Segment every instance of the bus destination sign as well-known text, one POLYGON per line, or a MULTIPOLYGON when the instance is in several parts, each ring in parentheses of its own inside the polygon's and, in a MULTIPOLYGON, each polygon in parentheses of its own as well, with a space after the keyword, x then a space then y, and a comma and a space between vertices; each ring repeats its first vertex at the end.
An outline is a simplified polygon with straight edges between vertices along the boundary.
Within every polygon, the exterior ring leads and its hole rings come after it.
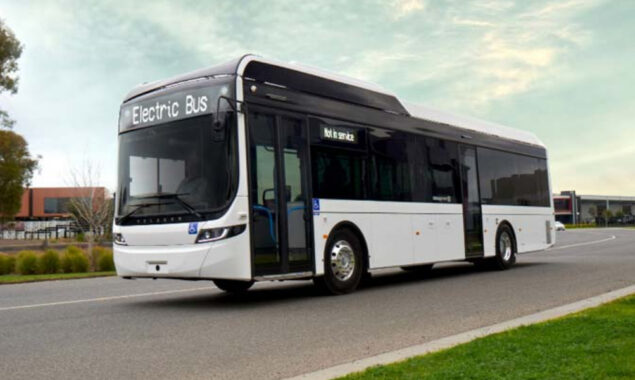
MULTIPOLYGON (((164 123, 207 114, 215 112, 214 108, 219 95, 224 94, 222 88, 212 87, 204 87, 170 94, 134 103, 123 105, 121 109, 119 126, 121 131, 149 125, 164 123)), ((227 92, 227 88, 223 86, 225 94, 227 92)))
POLYGON ((340 142, 347 143, 357 144, 357 133, 354 129, 336 126, 328 125, 322 125, 320 128, 320 138, 323 140, 327 140, 340 142))

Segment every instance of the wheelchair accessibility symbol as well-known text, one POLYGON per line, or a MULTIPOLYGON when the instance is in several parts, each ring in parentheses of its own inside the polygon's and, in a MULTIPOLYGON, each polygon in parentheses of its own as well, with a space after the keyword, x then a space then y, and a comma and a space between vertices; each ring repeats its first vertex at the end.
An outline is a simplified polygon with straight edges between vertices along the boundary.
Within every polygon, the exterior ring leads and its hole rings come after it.
POLYGON ((192 223, 190 223, 189 226, 188 230, 188 234, 192 235, 197 234, 198 230, 198 223, 196 222, 192 223))
POLYGON ((319 199, 315 198, 314 197, 312 205, 313 215, 319 215, 320 213, 320 203, 319 199))

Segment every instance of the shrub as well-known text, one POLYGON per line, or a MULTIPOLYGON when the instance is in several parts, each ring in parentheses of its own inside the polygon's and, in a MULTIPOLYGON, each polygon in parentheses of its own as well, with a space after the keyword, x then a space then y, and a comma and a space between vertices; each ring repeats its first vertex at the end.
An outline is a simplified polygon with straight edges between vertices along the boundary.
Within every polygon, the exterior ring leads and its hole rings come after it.
POLYGON ((32 274, 36 274, 38 270, 38 258, 35 252, 31 251, 21 251, 18 255, 16 265, 16 269, 19 274, 25 275, 32 274))
POLYGON ((81 232, 77 234, 76 237, 77 242, 84 242, 86 241, 85 236, 86 235, 82 232, 81 232))
POLYGON ((14 271, 15 261, 13 257, 0 253, 0 275, 10 274, 14 271))
POLYGON ((100 271, 114 271, 115 269, 112 251, 107 249, 103 249, 101 253, 99 254, 97 264, 99 272, 100 271))
POLYGON ((73 246, 69 246, 66 250, 62 257, 61 262, 61 268, 64 273, 74 273, 87 272, 89 264, 88 259, 82 250, 78 248, 73 246))
POLYGON ((100 246, 94 246, 92 252, 95 259, 95 262, 97 262, 100 256, 105 253, 112 253, 112 250, 108 248, 100 246))
POLYGON ((72 272, 77 273, 87 272, 88 270, 89 265, 89 261, 86 256, 82 253, 83 254, 73 255, 71 261, 71 266, 72 272))
POLYGON ((60 267, 63 273, 71 273, 72 271, 71 256, 68 252, 64 252, 61 257, 60 263, 60 267))
POLYGON ((71 245, 66 248, 66 252, 73 254, 83 254, 83 253, 82 249, 76 246, 71 245))
POLYGON ((6 260, 5 262, 7 273, 7 274, 11 274, 16 273, 16 257, 12 255, 8 255, 5 259, 6 260))
POLYGON ((38 267, 39 273, 50 274, 59 272, 60 266, 60 260, 58 252, 54 250, 48 250, 38 258, 38 267))

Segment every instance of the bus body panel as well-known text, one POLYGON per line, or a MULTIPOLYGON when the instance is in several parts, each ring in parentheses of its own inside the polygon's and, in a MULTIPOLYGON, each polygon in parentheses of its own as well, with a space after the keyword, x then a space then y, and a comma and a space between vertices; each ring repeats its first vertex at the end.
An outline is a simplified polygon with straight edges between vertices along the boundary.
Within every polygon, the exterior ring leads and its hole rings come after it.
POLYGON ((465 252, 462 208, 462 204, 424 203, 417 203, 320 199, 320 210, 314 212, 316 275, 323 275, 323 258, 326 241, 325 237, 340 223, 347 222, 354 224, 360 231, 368 246, 369 262, 369 269, 372 269, 465 259, 465 252))
POLYGON ((461 211, 461 205, 447 205, 427 204, 428 207, 433 206, 442 207, 449 211, 448 213, 435 213, 421 214, 413 216, 413 239, 415 240, 414 249, 414 264, 420 264, 465 259, 465 244, 463 222, 463 217, 461 211))
POLYGON ((491 257, 495 256, 496 241, 495 243, 498 226, 501 222, 506 221, 512 226, 516 238, 518 253, 522 253, 545 249, 551 247, 555 243, 554 216, 550 207, 502 206, 482 205, 483 219, 485 257, 491 257))

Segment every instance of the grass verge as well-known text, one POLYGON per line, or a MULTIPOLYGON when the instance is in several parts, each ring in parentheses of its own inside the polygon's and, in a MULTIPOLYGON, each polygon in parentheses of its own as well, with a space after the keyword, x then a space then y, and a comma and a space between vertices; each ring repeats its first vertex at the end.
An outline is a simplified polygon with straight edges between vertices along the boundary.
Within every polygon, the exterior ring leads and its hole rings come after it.
POLYGON ((635 379, 635 295, 614 302, 555 320, 519 328, 486 337, 442 351, 408 359, 391 365, 374 367, 362 372, 351 374, 341 378, 346 380, 361 379, 514 379, 635 379))
POLYGON ((113 271, 109 271, 107 272, 96 272, 74 273, 43 274, 23 275, 17 275, 13 274, 0 276, 0 284, 11 284, 42 281, 59 280, 74 279, 109 276, 113 276, 117 273, 113 271))

